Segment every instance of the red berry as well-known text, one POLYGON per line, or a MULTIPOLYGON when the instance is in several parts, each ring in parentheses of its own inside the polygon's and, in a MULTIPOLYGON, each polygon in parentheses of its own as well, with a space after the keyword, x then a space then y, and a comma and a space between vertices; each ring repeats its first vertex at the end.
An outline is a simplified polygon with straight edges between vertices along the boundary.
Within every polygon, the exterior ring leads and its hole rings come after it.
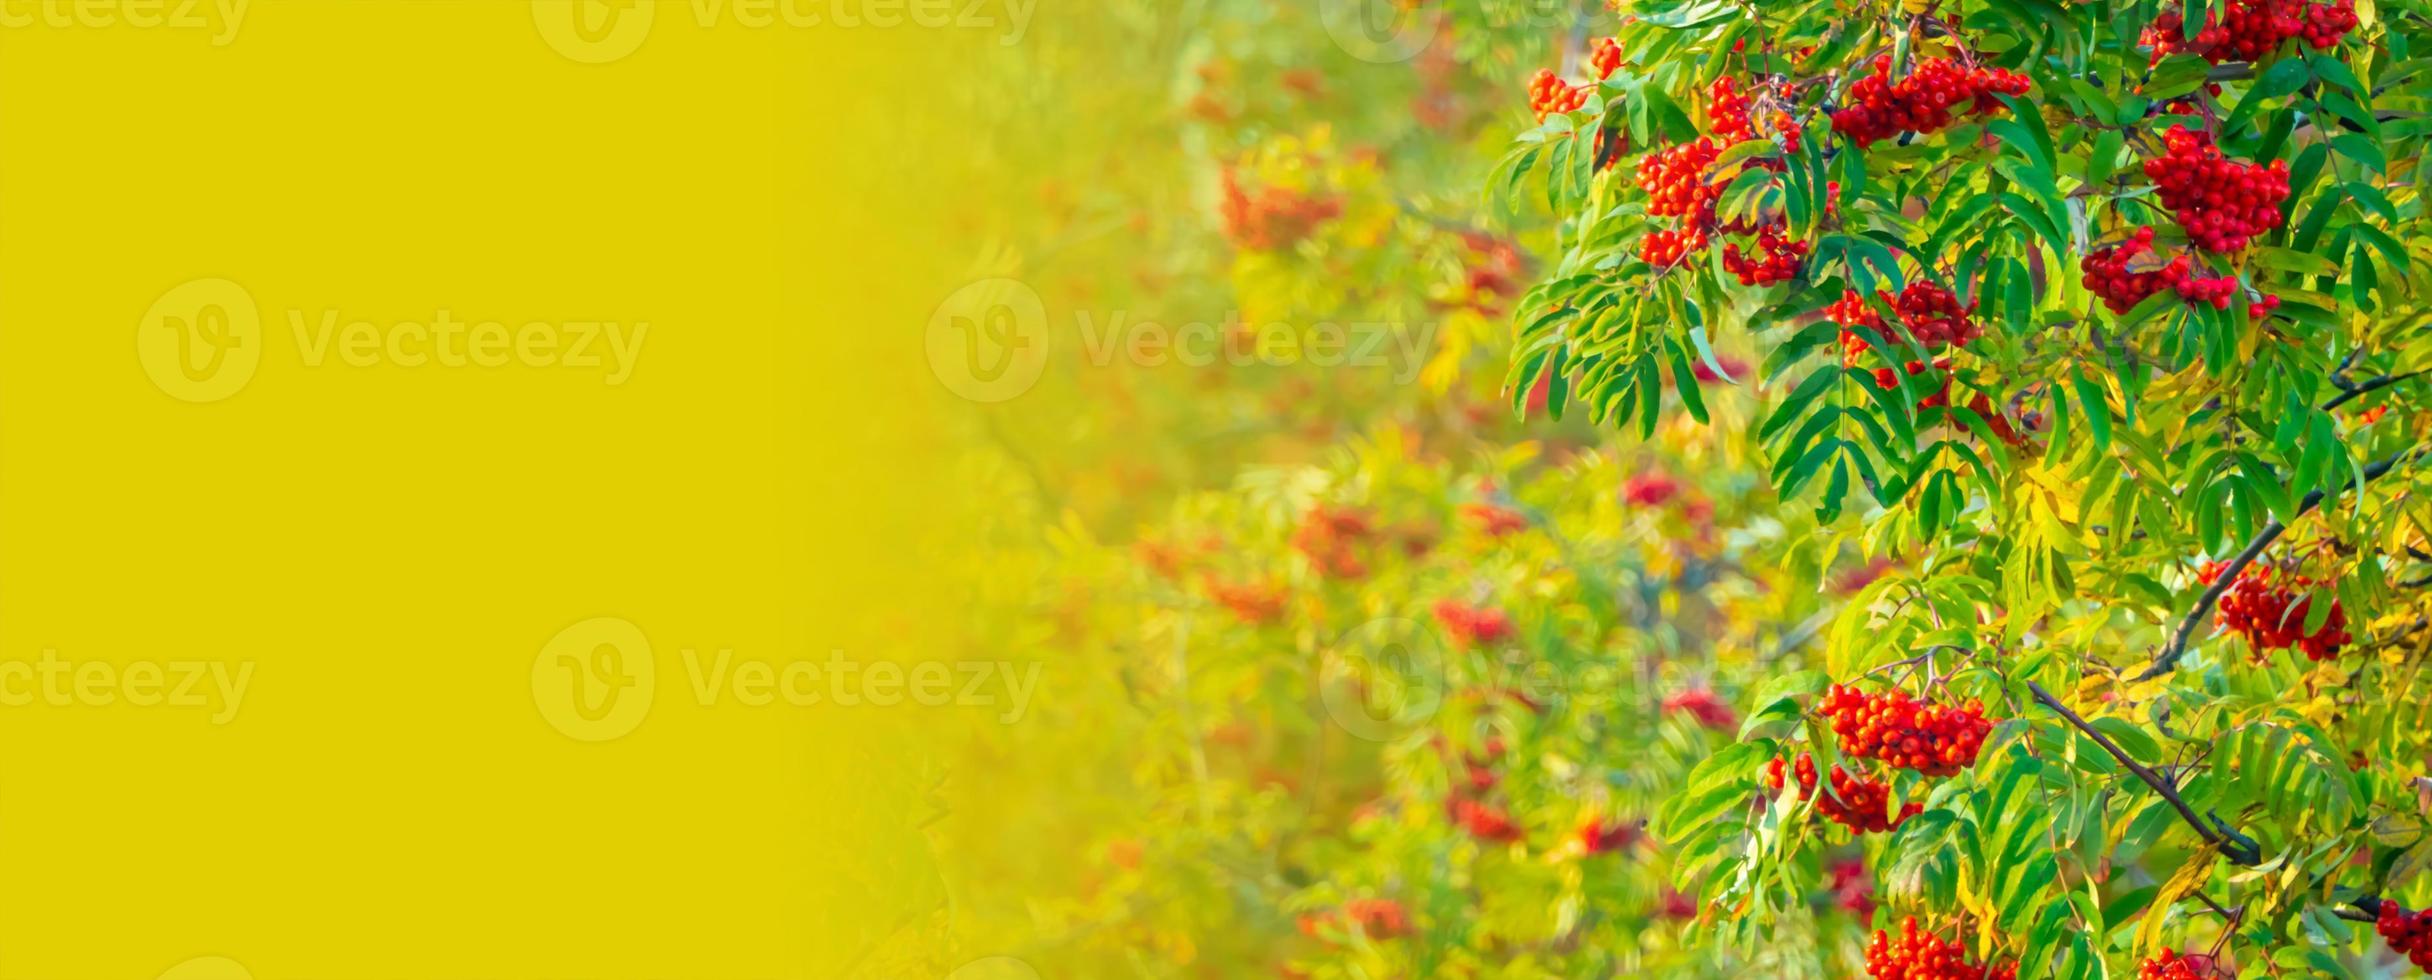
MULTIPOLYGON (((1859 774, 1853 774, 1836 764, 1829 779, 1830 793, 1817 797, 1816 811, 1846 827, 1853 833, 1888 832, 1923 809, 1920 803, 1910 802, 1904 804, 1896 815, 1889 815, 1890 788, 1887 783, 1859 774)), ((1786 785, 1785 771, 1796 776, 1798 798, 1805 799, 1815 796, 1818 774, 1812 754, 1801 752, 1794 766, 1787 767, 1778 756, 1768 766, 1767 785, 1778 792, 1786 785)))
POLYGON ((2432 910, 2408 912, 2395 902, 2384 899, 2377 917, 2376 930, 2393 950, 2408 958, 2418 969, 2432 971, 2432 910))
POLYGON ((2206 134, 2175 125, 2165 136, 2166 154, 2143 165, 2146 175, 2155 181, 2163 205, 2172 210, 2195 247, 2215 253, 2236 252, 2246 247, 2250 239, 2282 225, 2281 203, 2290 193, 2287 163, 2275 159, 2268 167, 2226 159, 2206 134))
MULTIPOLYGON (((2258 657, 2272 650, 2297 648, 2313 662, 2332 660, 2350 639, 2343 609, 2336 599, 2321 628, 2309 635, 2300 633, 2309 614, 2311 596, 2297 593, 2316 584, 2311 578, 2266 566, 2248 566, 2220 598, 2216 618, 2217 625, 2245 637, 2258 657)), ((2221 562, 2207 562, 2199 569, 2198 580, 2207 585, 2215 583, 2227 567, 2221 562)))
POLYGON ((1588 85, 1572 85, 1563 81, 1556 73, 1549 69, 1541 69, 1530 81, 1528 89, 1531 110, 1541 122, 1550 116, 1574 111, 1585 105, 1591 89, 1588 85))
POLYGON ((2137 980, 2206 980, 2211 977, 2214 964, 2211 957, 2200 954, 2183 954, 2175 950, 2166 950, 2140 964, 2137 980))
POLYGON ((1997 68, 1969 67, 1948 58, 1927 58, 1914 63, 1908 76, 1895 83, 1888 81, 1892 60, 1886 54, 1875 59, 1874 73, 1861 78, 1849 89, 1849 105, 1833 114, 1833 128, 1862 147, 1903 132, 1933 133, 1954 123, 1953 110, 1986 115, 2003 109, 1996 95, 2023 95, 2030 85, 2026 75, 1997 68))
POLYGON ((2230 0, 2225 8, 2209 11, 2194 40, 2185 38, 2183 13, 2176 9, 2164 9, 2141 36, 2141 43, 2153 49, 2151 60, 2156 63, 2172 53, 2193 52, 2216 64, 2232 61, 2259 61, 2275 53, 2290 37, 2298 37, 2318 49, 2331 48, 2359 25, 2352 0, 2337 0, 2333 3, 2310 3, 2299 0, 2230 0))
POLYGON ((1272 186, 1250 192, 1241 187, 1234 173, 1229 169, 1223 172, 1221 213, 1228 236, 1240 247, 1256 251, 1274 251, 1289 248, 1307 237, 1322 223, 1340 215, 1342 207, 1339 201, 1272 186))
POLYGON ((1874 980, 2016 980, 2015 965, 1979 966, 1968 961, 1964 945, 1919 930, 1916 920, 1912 917, 1904 919, 1899 938, 1879 929, 1865 952, 1867 975, 1874 980))
POLYGON ((1508 616, 1501 610, 1470 605, 1451 599, 1437 601, 1433 608, 1434 616, 1458 645, 1471 648, 1492 645, 1511 638, 1515 633, 1508 616))
POLYGON ((1950 776, 1973 763, 1992 725, 1976 702, 1959 709, 1912 699, 1906 692, 1894 689, 1881 694, 1867 694, 1855 688, 1833 685, 1819 706, 1850 757, 1876 759, 1896 767, 1908 768, 1930 776, 1950 776))

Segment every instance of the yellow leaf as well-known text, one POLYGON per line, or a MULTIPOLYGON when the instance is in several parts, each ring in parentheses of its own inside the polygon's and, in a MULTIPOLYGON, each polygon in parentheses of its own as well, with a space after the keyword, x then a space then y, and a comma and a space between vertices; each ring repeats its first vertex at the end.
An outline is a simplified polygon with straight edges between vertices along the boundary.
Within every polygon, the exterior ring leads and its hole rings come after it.
POLYGON ((2149 957, 2160 949, 2162 928, 2170 910, 2178 900, 2200 889, 2210 876, 2217 859, 2217 849, 2209 843, 2191 852, 2184 864, 2161 888, 2154 898, 2138 927, 2135 951, 2139 958, 2149 957))

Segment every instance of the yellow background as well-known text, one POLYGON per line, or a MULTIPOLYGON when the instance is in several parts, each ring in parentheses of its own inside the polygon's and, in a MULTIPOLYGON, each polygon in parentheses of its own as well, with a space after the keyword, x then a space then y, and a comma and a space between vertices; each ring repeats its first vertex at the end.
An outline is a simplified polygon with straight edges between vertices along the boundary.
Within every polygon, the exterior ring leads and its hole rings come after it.
POLYGON ((0 978, 148 978, 195 956, 228 956, 256 977, 829 977, 870 959, 937 890, 918 828, 917 714, 695 705, 675 658, 686 647, 758 659, 929 656, 951 592, 922 571, 953 509, 919 332, 951 264, 912 205, 923 189, 895 87, 964 41, 915 30, 812 31, 695 24, 690 7, 667 2, 637 50, 608 64, 580 64, 548 46, 525 2, 255 2, 229 45, 203 31, 45 25, 0 29, 0 660, 221 661, 254 665, 242 710, 222 727, 198 710, 87 705, 0 707, 0 978), (649 321, 650 330, 626 384, 573 368, 305 365, 287 319, 327 309, 353 320, 649 321), (598 744, 567 738, 542 718, 529 683, 534 656, 558 629, 593 616, 623 617, 648 634, 660 665, 656 706, 634 733, 598 744), (203 276, 240 283, 261 307, 261 366, 233 398, 196 405, 164 395, 136 361, 136 323, 166 289, 203 276))

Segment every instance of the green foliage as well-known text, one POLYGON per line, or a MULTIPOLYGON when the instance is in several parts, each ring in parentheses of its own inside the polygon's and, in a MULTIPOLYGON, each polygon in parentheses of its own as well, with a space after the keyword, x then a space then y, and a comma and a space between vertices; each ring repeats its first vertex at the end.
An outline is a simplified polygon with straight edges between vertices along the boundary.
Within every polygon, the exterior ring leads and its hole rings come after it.
MULTIPOLYGON (((1517 217, 1536 188, 1559 220, 1558 256, 1521 305, 1514 382, 1564 371, 1570 396, 1625 440, 1705 413, 1686 399, 1644 399, 1649 366, 1738 337, 1761 353, 1756 453, 1776 494, 1812 509, 1822 535, 1909 562, 1842 605, 1821 664, 1836 681, 1877 676, 1947 703, 1980 699, 2002 722, 1975 765, 1957 777, 1894 785, 1928 807, 1872 849, 1869 862, 1893 904, 2027 975, 2112 975, 2167 947, 2218 953, 2240 975, 2374 973, 2371 932, 2340 921, 2367 895, 2420 904, 2422 732, 2425 563, 2419 443, 2432 345, 2420 304, 2427 239, 2416 177, 2426 139, 2420 4, 2360 4, 2359 26, 2330 48, 2287 39, 2256 63, 2156 51, 2157 4, 1998 0, 1867 9, 1825 2, 1747 5, 1694 1, 1640 5, 1613 29, 1625 61, 1583 108, 1524 131, 1487 184, 1489 201, 1517 217), (1705 169, 1716 245, 1660 268, 1640 257, 1649 233, 1701 219, 1652 218, 1633 155, 1600 172, 1558 152, 1621 119, 1640 153, 1722 135, 1710 85, 1726 76, 1805 134, 1732 143, 1705 169), (2230 160, 2287 166, 2281 223, 2228 255, 2197 251, 2146 173, 2174 125, 2207 133, 2230 160), (1865 144, 1834 126, 1880 55, 1902 78, 1930 59, 2018 72, 2029 90, 1963 104, 1948 127, 1865 144), (2092 291, 2080 263, 2149 226, 2158 258, 2187 255, 2195 275, 2234 279, 2227 304, 2184 302, 2167 287, 2115 314, 2092 291), (1953 346, 1919 341, 1884 297, 1869 306, 1895 329, 1846 331, 1825 309, 1924 282, 1953 290, 1984 332, 1953 346), (2244 591, 2197 575, 2205 557, 2279 586, 2262 630, 2349 638, 2319 662, 2212 625, 2244 591), (1810 247, 1793 278, 1746 286, 1724 269, 1721 241, 1768 223, 1810 247)), ((1801 928, 1777 909, 1815 883, 1802 830, 1779 809, 1748 806, 1761 765, 1788 751, 1830 752, 1833 735, 1769 704, 1761 735, 1705 760, 1662 820, 1683 886, 1700 888, 1720 944, 1801 928)))

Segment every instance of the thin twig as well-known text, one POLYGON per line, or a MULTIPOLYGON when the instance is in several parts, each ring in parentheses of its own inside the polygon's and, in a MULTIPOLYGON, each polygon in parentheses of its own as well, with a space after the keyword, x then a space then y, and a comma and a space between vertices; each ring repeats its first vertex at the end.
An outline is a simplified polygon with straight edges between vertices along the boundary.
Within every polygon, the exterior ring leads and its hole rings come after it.
POLYGON ((2397 374, 2384 375, 2365 381, 2357 383, 2345 389, 2342 394, 2333 398, 2323 406, 2323 410, 2328 411, 2370 392, 2396 383, 2426 374, 2424 369, 2397 374))
POLYGON ((2040 684, 2029 682, 2028 687, 2036 701, 2054 712, 2090 738, 2171 805, 2205 842, 2214 846, 2235 863, 2249 867, 2262 861, 2260 844, 2232 830, 2215 818, 2209 826, 2186 802, 2169 780, 2133 759, 2110 738, 2060 701, 2040 684))

